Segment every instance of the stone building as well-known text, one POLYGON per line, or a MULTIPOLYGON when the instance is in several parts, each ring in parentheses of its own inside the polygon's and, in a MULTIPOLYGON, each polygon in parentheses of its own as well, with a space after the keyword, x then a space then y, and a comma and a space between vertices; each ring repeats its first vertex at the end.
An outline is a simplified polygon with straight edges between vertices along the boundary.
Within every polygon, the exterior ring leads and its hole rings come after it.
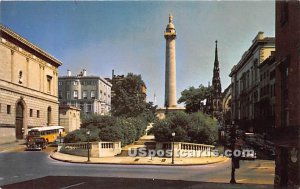
POLYGON ((65 105, 66 106, 59 106, 59 125, 64 127, 66 132, 70 132, 76 130, 80 128, 80 109, 73 106, 69 106, 65 105))
POLYGON ((275 19, 276 52, 275 58, 276 60, 276 84, 275 88, 276 92, 275 123, 275 142, 276 146, 275 173, 275 188, 300 188, 300 160, 299 162, 300 154, 300 91, 300 40, 300 1, 276 1, 275 5, 276 9, 275 19))
POLYGON ((275 50, 275 37, 264 37, 264 32, 259 32, 252 42, 252 44, 248 50, 244 53, 241 59, 238 64, 233 67, 230 74, 231 79, 232 93, 232 119, 238 124, 241 129, 252 132, 254 127, 256 124, 259 113, 259 108, 258 103, 260 100, 259 80, 260 72, 258 66, 267 58, 271 55, 271 51, 275 50))
POLYGON ((71 105, 81 109, 81 113, 86 114, 91 114, 108 115, 111 109, 111 90, 112 84, 103 78, 98 76, 88 76, 86 70, 83 70, 80 74, 76 75, 72 75, 70 70, 68 70, 68 76, 60 76, 58 79, 58 92, 60 105, 71 105))
POLYGON ((5 143, 24 138, 29 128, 50 125, 58 125, 58 95, 57 97, 58 67, 63 64, 52 56, 13 31, 2 25, 1 24, 0 63, 1 68, 0 71, 0 143, 5 143))
POLYGON ((269 57, 265 60, 258 66, 260 74, 259 91, 259 101, 257 104, 258 113, 256 119, 256 123, 253 129, 261 133, 267 133, 271 134, 274 130, 275 124, 275 81, 276 83, 275 76, 275 70, 276 66, 275 61, 275 53, 276 52, 272 51, 270 57, 269 57))
POLYGON ((222 94, 222 112, 223 120, 224 124, 228 125, 231 124, 231 111, 232 113, 231 106, 232 102, 231 91, 231 83, 224 91, 222 94))

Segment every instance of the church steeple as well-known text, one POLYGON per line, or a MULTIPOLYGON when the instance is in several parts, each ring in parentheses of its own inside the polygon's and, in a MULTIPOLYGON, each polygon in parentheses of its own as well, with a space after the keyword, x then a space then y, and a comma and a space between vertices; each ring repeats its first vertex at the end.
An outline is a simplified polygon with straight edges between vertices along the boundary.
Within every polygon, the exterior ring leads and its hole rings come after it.
POLYGON ((218 48, 217 44, 218 42, 216 39, 215 44, 215 56, 213 72, 212 85, 212 91, 213 89, 212 95, 210 101, 210 112, 212 116, 217 118, 218 119, 219 119, 221 114, 222 114, 222 100, 220 75, 219 63, 218 56, 218 48))
POLYGON ((215 58, 214 67, 216 68, 217 67, 218 69, 219 65, 218 56, 218 52, 217 45, 218 41, 216 39, 215 44, 216 42, 215 53, 215 58))
POLYGON ((219 68, 218 53, 218 49, 217 45, 218 41, 216 39, 215 44, 216 42, 215 51, 215 57, 213 73, 213 78, 212 83, 214 90, 215 95, 220 95, 221 93, 221 86, 219 68))

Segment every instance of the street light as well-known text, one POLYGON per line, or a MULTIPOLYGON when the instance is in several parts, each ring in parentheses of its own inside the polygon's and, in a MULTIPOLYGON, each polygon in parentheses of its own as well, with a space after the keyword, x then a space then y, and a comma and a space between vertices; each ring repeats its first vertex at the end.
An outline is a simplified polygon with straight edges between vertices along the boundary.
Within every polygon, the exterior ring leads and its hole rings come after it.
POLYGON ((59 131, 59 142, 62 143, 62 133, 63 132, 59 131))
POLYGON ((232 123, 231 134, 230 138, 231 142, 231 149, 232 153, 231 158, 231 163, 232 167, 231 174, 231 178, 230 183, 232 184, 236 184, 235 175, 235 160, 234 156, 235 142, 236 133, 235 133, 236 131, 235 126, 235 122, 233 119, 232 123))
POLYGON ((88 160, 86 161, 90 162, 90 143, 89 139, 90 135, 90 130, 87 130, 86 134, 87 134, 88 148, 88 160))
POLYGON ((172 164, 174 164, 174 144, 175 132, 172 132, 172 164))

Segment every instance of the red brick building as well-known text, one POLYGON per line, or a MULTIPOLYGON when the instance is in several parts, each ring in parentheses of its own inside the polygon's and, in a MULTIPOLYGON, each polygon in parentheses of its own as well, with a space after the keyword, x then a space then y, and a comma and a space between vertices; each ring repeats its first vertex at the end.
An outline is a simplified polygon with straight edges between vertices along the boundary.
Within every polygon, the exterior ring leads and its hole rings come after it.
POLYGON ((300 13, 300 1, 293 0, 295 1, 276 1, 276 29, 275 33, 276 41, 276 61, 277 65, 276 70, 276 105, 275 110, 276 152, 275 186, 278 187, 287 187, 285 186, 299 187, 299 176, 300 168, 299 164, 300 160, 299 152, 300 148, 299 138, 300 122, 300 82, 300 13))

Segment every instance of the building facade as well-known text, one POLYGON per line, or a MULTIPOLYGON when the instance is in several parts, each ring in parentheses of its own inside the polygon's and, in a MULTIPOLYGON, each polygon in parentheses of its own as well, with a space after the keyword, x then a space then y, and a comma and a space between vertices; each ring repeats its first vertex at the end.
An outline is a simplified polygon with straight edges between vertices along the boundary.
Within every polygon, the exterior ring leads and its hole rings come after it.
POLYGON ((230 125, 231 123, 231 112, 232 112, 231 108, 232 102, 231 89, 231 85, 229 85, 224 91, 222 94, 222 111, 223 123, 226 125, 230 125))
POLYGON ((63 64, 52 56, 13 31, 2 25, 1 24, 0 63, 1 68, 0 71, 0 143, 5 143, 24 138, 29 128, 50 125, 58 125, 58 89, 57 85, 58 81, 58 67, 63 64))
POLYGON ((68 70, 68 76, 60 76, 58 79, 58 92, 60 105, 71 105, 77 108, 81 108, 81 113, 86 114, 91 114, 108 115, 111 109, 111 90, 112 84, 103 78, 98 76, 88 76, 85 69, 80 74, 72 76, 71 72, 72 71, 68 70))
POLYGON ((300 17, 300 1, 291 0, 293 1, 276 1, 275 5, 276 9, 275 19, 276 50, 276 89, 275 126, 275 134, 276 138, 274 140, 276 145, 275 174, 275 188, 300 188, 300 176, 299 172, 300 168, 300 99, 300 89, 299 85, 300 79, 300 17))
POLYGON ((275 127, 275 85, 276 81, 275 74, 275 70, 276 66, 275 61, 275 53, 276 52, 272 51, 270 56, 265 60, 258 66, 260 74, 259 83, 258 88, 259 86, 259 100, 257 106, 258 111, 257 114, 256 119, 256 123, 254 126, 254 130, 259 132, 262 133, 269 133, 271 136, 273 132, 275 127))
POLYGON ((78 129, 80 128, 80 109, 73 106, 59 106, 59 125, 64 127, 66 132, 68 133, 78 129))
POLYGON ((259 89, 260 80, 260 72, 258 67, 264 60, 270 56, 272 51, 275 51, 275 37, 264 37, 264 32, 259 32, 252 42, 252 44, 248 50, 244 53, 241 59, 238 64, 233 67, 230 74, 231 79, 232 93, 232 120, 235 120, 241 129, 252 132, 257 120, 256 120, 259 115, 260 87, 259 89))

